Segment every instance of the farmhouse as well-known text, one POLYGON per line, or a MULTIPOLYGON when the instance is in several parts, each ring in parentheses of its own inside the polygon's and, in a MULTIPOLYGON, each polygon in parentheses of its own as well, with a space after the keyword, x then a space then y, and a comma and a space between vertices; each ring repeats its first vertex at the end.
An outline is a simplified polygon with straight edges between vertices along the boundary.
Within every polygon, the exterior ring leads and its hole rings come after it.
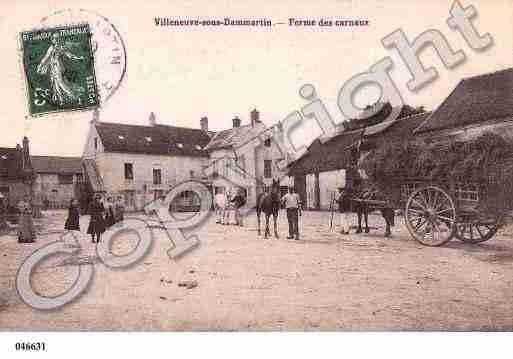
MULTIPOLYGON (((89 193, 101 193, 107 196, 123 196, 127 210, 140 210, 149 202, 163 195, 175 184, 188 179, 205 180, 203 173, 204 166, 208 164, 208 154, 204 147, 210 142, 210 134, 208 130, 208 123, 202 119, 203 129, 196 129, 157 124, 155 113, 151 113, 149 117, 149 125, 145 126, 103 122, 99 121, 99 113, 95 110, 83 154, 83 164, 89 193)), ((186 199, 192 202, 192 197, 186 199)))
POLYGON ((82 202, 84 201, 83 177, 82 160, 80 157, 37 156, 31 156, 31 160, 34 172, 33 192, 38 203, 42 204, 43 208, 67 208, 71 199, 76 199, 82 202))
MULTIPOLYGON (((232 128, 217 132, 205 149, 208 153, 210 158, 209 164, 205 169, 205 173, 212 181, 214 193, 224 193, 228 191, 233 191, 237 188, 242 188, 246 193, 247 198, 246 205, 250 207, 255 206, 257 195, 263 191, 265 187, 270 186, 273 180, 280 180, 284 175, 277 165, 283 158, 281 152, 271 138, 264 140, 263 144, 254 140, 266 131, 266 126, 261 122, 259 113, 255 108, 250 114, 250 123, 241 126, 241 121, 238 117, 232 118, 232 128), (236 167, 243 173, 240 179, 235 178, 232 171, 236 167)), ((288 183, 284 179, 282 191, 284 191, 288 183)))

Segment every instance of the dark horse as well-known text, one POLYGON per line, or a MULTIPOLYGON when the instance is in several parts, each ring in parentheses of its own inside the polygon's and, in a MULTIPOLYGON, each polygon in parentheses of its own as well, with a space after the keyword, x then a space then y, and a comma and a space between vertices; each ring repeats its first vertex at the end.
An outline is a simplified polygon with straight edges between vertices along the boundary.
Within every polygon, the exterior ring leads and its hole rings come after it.
POLYGON ((364 189, 358 188, 354 195, 354 198, 358 198, 363 201, 352 201, 353 207, 353 211, 358 215, 358 227, 356 233, 362 233, 362 218, 365 223, 365 233, 369 233, 370 230, 368 224, 368 214, 375 210, 379 209, 386 223, 386 227, 384 237, 391 237, 391 228, 395 223, 395 214, 394 209, 371 204, 365 200, 376 201, 385 200, 377 191, 369 190, 362 190, 364 189))
POLYGON ((273 180, 273 182, 270 191, 267 191, 257 196, 256 206, 256 210, 258 226, 258 235, 261 235, 260 225, 261 223, 260 218, 261 212, 264 212, 266 221, 265 233, 264 237, 267 238, 270 234, 269 223, 269 219, 272 213, 274 224, 274 234, 277 239, 278 237, 277 226, 277 222, 280 206, 280 202, 279 181, 273 180))

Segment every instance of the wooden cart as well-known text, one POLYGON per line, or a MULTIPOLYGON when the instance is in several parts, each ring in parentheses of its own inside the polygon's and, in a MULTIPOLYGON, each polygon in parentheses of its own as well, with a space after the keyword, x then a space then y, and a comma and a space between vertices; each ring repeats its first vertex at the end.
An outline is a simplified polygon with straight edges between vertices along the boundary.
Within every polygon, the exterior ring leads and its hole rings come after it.
POLYGON ((377 209, 389 208, 396 209, 402 209, 407 228, 412 237, 424 245, 433 246, 440 246, 455 237, 464 242, 471 243, 479 243, 490 239, 496 234, 502 223, 506 210, 490 213, 482 205, 482 198, 486 195, 478 185, 461 181, 436 182, 424 179, 405 178, 400 180, 393 188, 382 191, 372 188, 353 201, 366 203, 369 207, 377 209))

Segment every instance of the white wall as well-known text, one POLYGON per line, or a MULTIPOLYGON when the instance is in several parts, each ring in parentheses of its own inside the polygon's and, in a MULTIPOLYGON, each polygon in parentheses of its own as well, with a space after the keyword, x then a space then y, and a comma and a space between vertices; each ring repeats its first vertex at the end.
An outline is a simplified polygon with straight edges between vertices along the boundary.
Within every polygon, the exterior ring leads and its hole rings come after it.
POLYGON ((107 195, 112 194, 120 194, 127 190, 136 192, 136 209, 141 209, 146 204, 154 199, 154 190, 160 190, 167 191, 176 183, 187 180, 191 178, 191 171, 194 171, 194 177, 198 177, 203 176, 203 166, 208 163, 208 158, 193 157, 185 156, 172 156, 120 153, 113 153, 105 152, 100 154, 96 158, 96 163, 99 171, 102 177, 107 195), (133 180, 129 180, 125 179, 124 163, 131 163, 133 167, 133 180), (162 184, 158 185, 153 185, 153 169, 161 169, 162 184))
POLYGON ((334 195, 339 187, 344 187, 346 183, 345 169, 323 172, 319 173, 320 202, 321 209, 329 209, 330 203, 334 195))

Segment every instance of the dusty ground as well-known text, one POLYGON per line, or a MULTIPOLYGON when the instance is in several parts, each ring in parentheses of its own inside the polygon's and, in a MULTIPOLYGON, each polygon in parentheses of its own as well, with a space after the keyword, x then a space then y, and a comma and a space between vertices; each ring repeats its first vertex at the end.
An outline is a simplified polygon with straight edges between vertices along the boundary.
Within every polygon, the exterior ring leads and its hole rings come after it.
MULTIPOLYGON (((376 216, 370 220, 378 229, 367 235, 344 236, 328 229, 329 213, 305 212, 301 219, 302 241, 286 240, 286 226, 284 212, 280 214, 280 239, 265 240, 257 237, 254 218, 247 219, 245 228, 216 225, 213 220, 198 231, 202 245, 178 261, 171 261, 165 253, 171 244, 161 231, 156 231, 153 249, 141 263, 126 270, 111 270, 96 259, 93 245, 85 236, 79 259, 94 263, 95 275, 89 290, 81 298, 59 310, 44 312, 32 309, 21 301, 14 286, 16 272, 21 262, 37 248, 60 237, 51 231, 62 229, 64 212, 46 213, 44 232, 34 245, 19 245, 13 236, 0 236, 0 330, 37 330, 513 330, 513 227, 504 228, 494 239, 480 245, 467 245, 455 240, 442 247, 434 248, 422 246, 410 238, 400 217, 392 239, 382 239, 382 220, 376 216), (181 280, 197 280, 198 286, 191 289, 177 286, 181 280)), ((73 281, 77 272, 76 260, 59 256, 49 259, 37 269, 33 278, 34 287, 43 295, 58 295, 73 281)), ((117 254, 127 253, 136 243, 135 238, 127 237, 117 241, 113 250, 117 254)), ((85 216, 81 220, 83 232, 90 218, 85 216)))

